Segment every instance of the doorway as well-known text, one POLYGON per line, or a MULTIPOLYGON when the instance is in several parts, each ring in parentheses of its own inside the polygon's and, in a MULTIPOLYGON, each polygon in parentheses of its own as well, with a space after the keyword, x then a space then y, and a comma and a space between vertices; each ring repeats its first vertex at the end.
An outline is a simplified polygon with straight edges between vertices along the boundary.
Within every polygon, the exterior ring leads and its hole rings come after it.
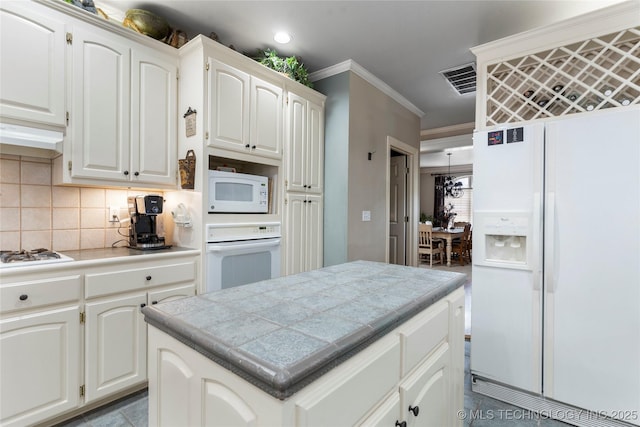
POLYGON ((406 246, 407 236, 407 222, 408 218, 407 211, 407 186, 408 172, 407 155, 391 149, 389 155, 390 155, 389 194, 389 263, 403 265, 407 265, 407 250, 406 246))
POLYGON ((386 161, 387 167, 386 194, 387 207, 386 211, 387 217, 387 233, 386 258, 387 262, 395 264, 417 266, 417 254, 418 190, 419 169, 417 148, 391 137, 387 137, 387 157, 386 161))

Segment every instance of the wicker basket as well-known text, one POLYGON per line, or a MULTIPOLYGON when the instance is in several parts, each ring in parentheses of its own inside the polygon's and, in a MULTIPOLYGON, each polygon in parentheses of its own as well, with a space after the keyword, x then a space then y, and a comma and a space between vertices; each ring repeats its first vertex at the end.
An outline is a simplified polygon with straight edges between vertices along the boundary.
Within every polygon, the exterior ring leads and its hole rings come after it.
POLYGON ((195 154, 193 150, 188 150, 185 159, 179 159, 179 169, 181 184, 181 189, 194 189, 195 172, 196 162, 196 158, 195 154))

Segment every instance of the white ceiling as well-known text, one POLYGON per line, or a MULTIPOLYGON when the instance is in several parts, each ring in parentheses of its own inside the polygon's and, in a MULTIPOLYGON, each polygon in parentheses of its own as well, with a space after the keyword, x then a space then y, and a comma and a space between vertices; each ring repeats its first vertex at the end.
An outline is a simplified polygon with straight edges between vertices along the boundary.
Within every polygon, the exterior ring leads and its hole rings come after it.
POLYGON ((282 55, 299 55, 311 73, 351 59, 383 81, 423 112, 421 130, 474 122, 475 95, 458 96, 438 72, 442 70, 473 62, 475 58, 468 48, 617 3, 621 0, 557 0, 465 1, 459 0, 437 1, 304 1, 270 1, 118 0, 94 0, 95 4, 119 21, 129 7, 147 9, 166 18, 172 27, 186 31, 189 37, 215 32, 224 45, 233 44, 238 51, 253 53, 260 48, 273 47, 282 55), (286 45, 277 45, 272 36, 282 29, 292 34, 292 41, 286 45))

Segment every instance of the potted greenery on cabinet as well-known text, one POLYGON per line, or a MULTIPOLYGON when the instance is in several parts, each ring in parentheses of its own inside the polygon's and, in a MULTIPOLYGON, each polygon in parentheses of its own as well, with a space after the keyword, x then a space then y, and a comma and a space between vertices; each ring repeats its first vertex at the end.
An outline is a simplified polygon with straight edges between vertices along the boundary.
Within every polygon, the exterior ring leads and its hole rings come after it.
POLYGON ((263 65, 278 72, 285 74, 290 78, 300 83, 312 88, 313 87, 313 83, 309 81, 308 72, 301 60, 297 56, 280 57, 274 49, 267 49, 266 50, 257 52, 259 53, 253 58, 263 65))

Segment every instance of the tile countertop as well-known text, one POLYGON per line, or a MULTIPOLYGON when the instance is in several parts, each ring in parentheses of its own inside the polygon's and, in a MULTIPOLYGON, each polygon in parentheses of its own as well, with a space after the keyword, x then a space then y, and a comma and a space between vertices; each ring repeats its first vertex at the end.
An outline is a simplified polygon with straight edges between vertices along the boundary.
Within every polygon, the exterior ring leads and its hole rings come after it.
POLYGON ((112 248, 92 249, 72 251, 60 251, 61 254, 71 257, 73 260, 65 262, 51 263, 25 262, 18 266, 0 269, 0 285, 10 281, 21 280, 24 276, 29 274, 48 273, 55 274, 74 269, 82 269, 92 267, 115 265, 119 266, 124 262, 134 262, 143 261, 147 259, 155 259, 169 258, 179 255, 199 255, 200 251, 195 249, 180 247, 173 247, 164 249, 143 251, 120 246, 119 248, 112 248))
POLYGON ((178 247, 173 246, 169 248, 146 250, 133 249, 126 247, 107 248, 70 251, 61 251, 59 252, 70 257, 75 261, 86 261, 107 260, 112 258, 149 256, 169 256, 184 252, 191 251, 195 253, 199 253, 199 251, 190 248, 178 247))
POLYGON ((429 306, 464 284, 466 278, 464 274, 365 261, 355 261, 295 275, 288 276, 145 307, 143 311, 146 321, 270 394, 280 399, 285 399, 308 384, 429 306))

